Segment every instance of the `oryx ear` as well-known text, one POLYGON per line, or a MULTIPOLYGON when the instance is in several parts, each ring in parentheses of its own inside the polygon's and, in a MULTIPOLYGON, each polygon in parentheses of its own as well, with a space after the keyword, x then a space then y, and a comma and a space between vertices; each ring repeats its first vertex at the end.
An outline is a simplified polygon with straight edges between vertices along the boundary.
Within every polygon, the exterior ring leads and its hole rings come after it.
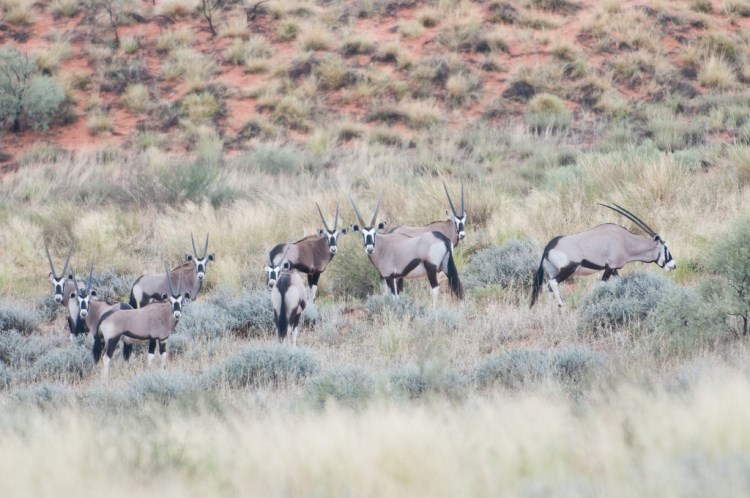
POLYGON ((90 296, 96 296, 97 294, 95 290, 91 290, 89 293, 90 296))
POLYGON ((353 224, 352 223, 351 228, 353 232, 358 232, 360 230, 358 225, 357 224, 353 224))
POLYGON ((67 279, 74 280, 74 278, 73 274, 69 274, 68 277, 69 278, 67 279))
POLYGON ((193 256, 189 254, 186 254, 185 257, 186 261, 188 261, 188 262, 193 260, 193 256))
POLYGON ((340 235, 346 235, 348 232, 346 228, 343 228, 340 233, 340 235))
POLYGON ((656 242, 663 242, 661 238, 658 234, 655 234, 653 240, 656 242))
POLYGON ((208 259, 210 261, 214 261, 215 259, 215 255, 216 254, 213 253, 209 254, 208 259))
POLYGON ((189 291, 184 293, 184 297, 185 299, 189 299, 191 298, 191 294, 189 291))
POLYGON ((384 230, 386 225, 386 222, 384 221, 382 222, 380 222, 377 227, 379 231, 380 230, 384 230))
POLYGON ((325 233, 323 229, 318 229, 318 232, 317 232, 320 237, 321 235, 321 237, 325 235, 325 233))
POLYGON ((164 301, 168 299, 168 295, 166 293, 162 293, 161 298, 162 301, 164 301))
POLYGON ((269 267, 271 266, 266 266, 265 269, 265 271, 271 273, 269 272, 273 271, 273 268, 269 267))
POLYGON ((72 292, 71 291, 70 296, 71 299, 76 297, 76 292, 72 292))

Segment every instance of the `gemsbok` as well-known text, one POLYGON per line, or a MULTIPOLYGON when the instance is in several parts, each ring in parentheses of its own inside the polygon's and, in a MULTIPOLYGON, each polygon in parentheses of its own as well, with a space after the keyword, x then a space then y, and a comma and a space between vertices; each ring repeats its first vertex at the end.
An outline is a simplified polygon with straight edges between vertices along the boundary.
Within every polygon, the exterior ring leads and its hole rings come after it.
POLYGON ((208 254, 209 237, 207 233, 203 255, 198 257, 192 233, 191 239, 193 255, 185 254, 186 262, 175 268, 166 275, 162 274, 146 274, 139 277, 134 284, 130 293, 130 305, 134 308, 140 308, 154 301, 158 301, 166 294, 170 287, 176 285, 178 279, 184 274, 186 291, 190 293, 193 299, 197 298, 205 278, 208 262, 215 260, 215 254, 208 254))
MULTIPOLYGON (((465 209, 463 183, 461 183, 461 214, 457 213, 445 183, 443 182, 444 188, 451 210, 448 214, 451 219, 432 222, 424 226, 414 227, 400 226, 390 231, 389 233, 401 234, 414 237, 429 232, 437 231, 449 238, 454 249, 458 245, 459 241, 465 239, 465 229, 467 217, 465 209)), ((401 293, 403 289, 403 279, 397 279, 396 283, 398 293, 401 293)))
POLYGON ((370 224, 366 225, 350 194, 350 201, 360 224, 352 224, 352 231, 362 233, 365 250, 370 260, 394 294, 398 295, 395 281, 399 278, 418 278, 427 276, 432 290, 433 309, 437 308, 439 293, 438 272, 443 271, 447 276, 452 293, 461 300, 465 296, 452 253, 451 241, 444 235, 438 231, 428 232, 414 237, 391 233, 382 233, 384 223, 376 224, 382 198, 379 194, 377 205, 370 224))
POLYGON ((545 271, 548 275, 548 288, 557 300, 559 308, 563 306, 557 286, 572 275, 588 275, 604 271, 602 280, 607 281, 612 275, 617 276, 620 269, 629 262, 655 263, 666 271, 675 270, 676 264, 664 240, 642 220, 624 208, 616 204, 612 206, 599 204, 626 217, 646 232, 648 236, 634 234, 622 226, 609 223, 600 225, 586 231, 575 234, 555 237, 545 247, 541 261, 535 277, 531 297, 530 307, 534 305, 541 292, 545 271))
POLYGON ((307 303, 306 296, 307 290, 299 272, 292 267, 285 254, 282 258, 281 271, 273 287, 271 295, 278 340, 282 343, 285 341, 287 334, 290 333, 292 346, 296 347, 299 319, 307 303))
POLYGON ((53 285, 54 298, 57 303, 63 305, 67 311, 67 320, 70 332, 70 338, 72 342, 77 334, 76 327, 79 311, 77 300, 70 298, 71 294, 84 285, 83 282, 79 282, 71 275, 66 275, 66 273, 75 244, 72 244, 66 259, 60 275, 57 274, 50 255, 46 239, 45 238, 44 244, 51 271, 49 275, 50 280, 53 285))
POLYGON ((337 206, 332 229, 328 224, 319 206, 316 201, 316 206, 325 229, 319 229, 317 234, 308 236, 298 241, 291 243, 279 243, 268 252, 268 263, 265 269, 268 275, 268 282, 269 288, 273 286, 281 268, 281 264, 285 259, 290 263, 291 268, 307 275, 309 290, 309 300, 314 303, 316 295, 318 283, 320 276, 337 252, 337 244, 339 236, 347 234, 347 229, 338 230, 339 214, 339 204, 337 206))
MULTIPOLYGON (((105 348, 104 354, 102 376, 106 379, 108 375, 110 361, 120 339, 124 336, 137 341, 149 341, 148 363, 151 364, 154 356, 156 344, 158 341, 162 367, 166 364, 167 356, 166 343, 172 331, 177 325, 182 312, 182 299, 190 299, 190 292, 183 293, 183 269, 180 273, 179 285, 175 294, 170 278, 166 279, 169 294, 163 294, 160 301, 141 308, 127 310, 111 311, 103 315, 99 323, 98 329, 94 334, 94 345, 92 351, 95 363, 99 361, 105 348)), ((165 274, 169 274, 169 269, 165 265, 165 274)))

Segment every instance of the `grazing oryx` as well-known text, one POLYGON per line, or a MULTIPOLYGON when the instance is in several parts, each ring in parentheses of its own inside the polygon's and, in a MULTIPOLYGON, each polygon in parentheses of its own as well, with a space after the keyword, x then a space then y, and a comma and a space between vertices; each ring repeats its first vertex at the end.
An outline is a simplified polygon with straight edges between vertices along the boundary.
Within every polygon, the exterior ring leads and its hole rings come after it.
MULTIPOLYGON (((448 199, 451 211, 446 213, 450 216, 450 220, 436 221, 424 226, 418 227, 398 227, 390 231, 389 233, 401 234, 413 237, 421 235, 424 233, 436 231, 441 233, 447 237, 451 242, 454 248, 458 245, 459 241, 465 239, 465 228, 467 216, 465 211, 463 182, 461 185, 461 211, 460 215, 457 213, 445 183, 443 183, 444 189, 448 199)), ((396 283, 398 293, 401 293, 403 289, 403 279, 397 279, 396 283)))
POLYGON ((309 295, 310 302, 314 302, 316 296, 317 286, 321 273, 325 271, 327 265, 333 258, 337 251, 338 236, 347 234, 347 228, 338 231, 339 211, 339 205, 337 205, 333 228, 330 228, 318 204, 316 203, 317 208, 325 229, 319 229, 317 235, 311 235, 293 243, 279 243, 270 250, 267 270, 269 287, 273 287, 282 262, 285 258, 290 263, 292 268, 308 275, 309 295))
POLYGON ((380 206, 381 196, 378 197, 378 203, 369 226, 366 225, 354 202, 350 195, 350 201, 361 226, 353 224, 351 230, 361 232, 364 242, 364 246, 370 260, 395 294, 398 295, 394 279, 403 278, 417 278, 427 276, 432 289, 433 309, 436 309, 439 295, 438 272, 443 271, 447 276, 453 294, 461 300, 464 296, 463 288, 459 278, 453 257, 450 240, 440 232, 429 232, 413 237, 397 234, 377 233, 383 229, 383 224, 376 225, 377 216, 380 206))
POLYGON ((165 295, 171 286, 176 285, 178 279, 185 271, 185 288, 195 299, 202 287, 208 263, 215 260, 215 255, 207 253, 209 238, 207 233, 203 255, 199 257, 196 250, 193 235, 191 235, 193 255, 186 254, 186 263, 174 269, 166 275, 162 274, 146 274, 138 278, 131 289, 129 304, 134 308, 140 308, 152 302, 161 300, 161 296, 165 295))
POLYGON ((559 308, 564 306, 559 294, 558 285, 572 275, 589 275, 603 270, 604 274, 602 280, 606 281, 627 263, 637 261, 649 263, 655 262, 666 271, 675 270, 676 264, 664 240, 638 217, 616 204, 612 206, 600 204, 624 216, 632 221, 647 233, 648 237, 634 234, 623 227, 613 224, 603 224, 581 233, 555 237, 546 245, 533 285, 530 307, 534 305, 541 291, 545 270, 549 276, 548 287, 558 301, 559 308))
POLYGON ((62 305, 67 309, 68 313, 67 319, 70 331, 70 339, 73 340, 77 334, 76 329, 76 325, 79 311, 78 304, 76 299, 70 299, 70 295, 85 284, 74 279, 72 275, 66 275, 66 273, 75 244, 72 244, 64 264, 61 274, 58 276, 56 272, 51 258, 46 240, 44 240, 45 250, 49 263, 51 271, 49 275, 50 280, 53 285, 54 298, 57 303, 62 305))
MULTIPOLYGON (((102 375, 107 379, 110 361, 120 339, 124 336, 134 340, 149 341, 148 364, 152 363, 157 340, 163 367, 167 360, 166 343, 172 331, 176 326, 181 315, 183 298, 190 299, 190 292, 182 293, 184 269, 180 274, 178 289, 175 294, 170 279, 166 278, 169 294, 161 295, 161 301, 142 308, 128 310, 112 311, 104 314, 94 335, 93 357, 95 362, 99 361, 106 344, 102 375)), ((166 275, 170 273, 165 265, 166 275)))
POLYGON ((272 303, 274 311, 274 318, 277 330, 277 336, 280 342, 284 342, 288 332, 291 332, 292 346, 296 347, 299 320, 302 312, 306 306, 306 295, 307 291, 300 273, 292 268, 291 264, 286 258, 286 254, 292 246, 288 243, 287 250, 282 257, 282 269, 276 280, 272 290, 272 303))

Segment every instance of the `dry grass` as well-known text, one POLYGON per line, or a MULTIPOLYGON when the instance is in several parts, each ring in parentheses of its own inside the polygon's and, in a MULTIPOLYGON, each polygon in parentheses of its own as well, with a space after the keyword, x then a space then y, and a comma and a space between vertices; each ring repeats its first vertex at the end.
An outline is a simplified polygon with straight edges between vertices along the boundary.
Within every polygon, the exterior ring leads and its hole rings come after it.
POLYGON ((734 69, 731 64, 726 61, 722 56, 718 55, 712 54, 705 61, 698 75, 698 81, 704 86, 721 90, 729 89, 737 85, 737 77, 734 69))

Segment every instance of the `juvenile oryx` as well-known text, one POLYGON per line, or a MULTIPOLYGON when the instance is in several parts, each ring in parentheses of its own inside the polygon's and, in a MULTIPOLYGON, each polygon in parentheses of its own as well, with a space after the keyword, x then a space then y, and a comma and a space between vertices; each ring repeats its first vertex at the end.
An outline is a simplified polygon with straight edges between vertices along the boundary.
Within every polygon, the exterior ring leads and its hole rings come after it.
MULTIPOLYGON (((436 231, 441 233, 447 237, 451 242, 454 249, 458 245, 459 241, 465 239, 465 228, 467 217, 465 210, 463 182, 461 185, 461 211, 460 215, 457 213, 445 183, 443 182, 444 189, 447 196, 451 211, 446 213, 451 217, 447 220, 431 222, 427 225, 419 227, 407 227, 403 226, 393 229, 390 233, 400 234, 410 236, 418 236, 424 233, 436 231)), ((403 289, 403 279, 397 279, 396 283, 398 293, 401 293, 403 289)))
POLYGON ((186 263, 173 269, 168 275, 160 274, 148 274, 140 276, 133 285, 130 295, 130 305, 134 308, 140 308, 154 301, 159 301, 162 295, 166 294, 170 287, 176 285, 178 279, 185 272, 185 288, 195 299, 202 287, 209 261, 215 261, 215 254, 208 254, 209 237, 207 233, 203 255, 199 257, 196 250, 193 236, 191 233, 191 239, 193 255, 185 254, 186 263))
POLYGON ((51 258, 46 240, 44 240, 45 250, 49 263, 51 271, 49 275, 50 280, 53 285, 54 298, 57 303, 63 305, 66 309, 68 313, 67 320, 70 332, 70 339, 73 340, 77 334, 76 329, 77 318, 79 311, 78 304, 76 299, 70 299, 71 294, 75 292, 79 288, 84 284, 74 279, 72 275, 66 275, 66 273, 75 244, 72 244, 64 264, 61 274, 58 276, 56 272, 51 258))
POLYGON ((325 229, 319 229, 317 235, 311 235, 293 243, 280 243, 273 247, 269 253, 268 264, 265 269, 268 275, 268 282, 269 288, 273 286, 281 268, 282 261, 286 259, 291 264, 291 268, 308 275, 309 301, 314 302, 316 296, 317 286, 320 276, 337 252, 337 243, 339 236, 347 234, 347 229, 343 228, 340 232, 338 231, 339 211, 339 205, 337 204, 333 227, 330 228, 319 206, 316 201, 316 206, 325 229))
MULTIPOLYGON (((93 356, 95 362, 99 362, 104 346, 106 346, 102 375, 106 379, 108 375, 109 364, 119 341, 122 336, 138 341, 149 341, 148 363, 152 363, 157 340, 159 344, 162 366, 165 365, 167 357, 166 344, 170 334, 176 326, 181 315, 183 299, 190 299, 190 292, 183 293, 183 269, 180 273, 178 289, 175 294, 170 279, 166 279, 169 293, 161 296, 161 301, 142 308, 116 311, 111 311, 103 315, 99 323, 98 329, 94 336, 93 356)), ((168 276, 169 271, 165 264, 165 271, 168 276)))
MULTIPOLYGON (((277 336, 280 342, 284 342, 288 332, 291 332, 292 346, 296 346, 299 319, 306 306, 306 289, 302 278, 299 272, 291 267, 285 253, 282 257, 282 269, 272 289, 272 303, 274 311, 274 318, 277 330, 277 336)), ((291 243, 286 246, 291 248, 291 243)))
POLYGON ((606 281, 627 263, 637 261, 649 263, 655 262, 666 271, 675 270, 676 264, 664 240, 638 217, 616 204, 612 206, 600 204, 626 217, 646 232, 648 236, 637 235, 616 224, 603 224, 586 231, 575 234, 555 237, 546 245, 534 282, 531 297, 530 307, 534 305, 541 291, 545 270, 549 276, 548 287, 558 301, 559 307, 564 306, 559 294, 558 285, 572 275, 589 275, 603 270, 604 274, 602 280, 606 281))
POLYGON ((353 224, 351 230, 362 233, 365 249, 370 260, 395 294, 399 295, 394 279, 403 278, 419 278, 427 275, 432 291, 433 309, 436 309, 439 295, 438 272, 443 271, 447 276, 452 293, 460 299, 464 297, 463 288, 458 275, 452 253, 451 241, 444 235, 437 231, 425 233, 414 237, 397 234, 377 233, 383 229, 383 223, 376 225, 377 217, 382 196, 378 196, 378 203, 369 226, 365 226, 365 223, 351 195, 350 200, 360 225, 353 224))

